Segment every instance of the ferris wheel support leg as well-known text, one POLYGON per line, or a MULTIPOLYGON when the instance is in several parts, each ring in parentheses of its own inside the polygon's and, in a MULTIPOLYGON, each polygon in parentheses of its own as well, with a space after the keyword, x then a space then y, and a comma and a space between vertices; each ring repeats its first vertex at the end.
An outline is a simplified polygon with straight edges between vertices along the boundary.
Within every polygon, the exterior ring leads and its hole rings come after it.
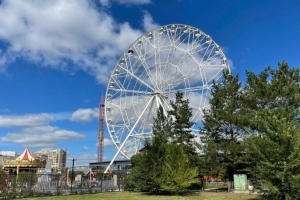
POLYGON ((120 152, 121 150, 124 146, 128 139, 131 135, 133 131, 137 125, 143 115, 149 106, 150 104, 153 100, 154 96, 152 96, 150 100, 147 104, 139 117, 129 133, 126 137, 124 141, 116 153, 107 167, 104 172, 104 173, 108 173, 107 172, 111 166, 112 164, 113 163, 120 152))
POLYGON ((167 117, 167 112, 162 101, 161 100, 159 96, 155 97, 157 98, 158 103, 162 106, 165 117, 167 117))

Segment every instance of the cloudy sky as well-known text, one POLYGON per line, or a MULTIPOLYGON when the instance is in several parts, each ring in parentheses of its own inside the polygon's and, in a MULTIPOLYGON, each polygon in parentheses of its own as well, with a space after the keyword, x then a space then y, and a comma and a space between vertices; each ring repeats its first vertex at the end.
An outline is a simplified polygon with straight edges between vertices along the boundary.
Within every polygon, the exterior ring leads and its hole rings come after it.
MULTIPOLYGON (((77 165, 85 165, 89 162, 96 161, 98 118, 98 106, 101 94, 105 93, 108 79, 116 62, 129 45, 145 32, 162 25, 177 23, 186 24, 199 28, 212 37, 222 48, 230 62, 233 73, 239 73, 243 80, 245 70, 250 70, 258 72, 268 66, 276 67, 279 61, 285 60, 293 67, 299 67, 300 45, 300 5, 298 0, 280 1, 248 0, 170 0, 166 1, 158 0, 91 0, 87 1, 61 0, 13 0, 0 0, 0 151, 16 151, 20 154, 26 145, 32 151, 50 148, 62 148, 68 150, 68 159, 76 159, 77 165)), ((110 159, 116 151, 108 134, 105 130, 104 149, 104 159, 110 159)))

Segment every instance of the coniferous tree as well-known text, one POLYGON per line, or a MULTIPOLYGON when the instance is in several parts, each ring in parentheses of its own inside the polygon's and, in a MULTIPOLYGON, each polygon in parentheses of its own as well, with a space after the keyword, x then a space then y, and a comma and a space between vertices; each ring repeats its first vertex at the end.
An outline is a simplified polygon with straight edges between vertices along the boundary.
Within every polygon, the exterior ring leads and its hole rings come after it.
POLYGON ((194 136, 190 129, 195 124, 189 121, 192 114, 192 110, 189 106, 189 100, 183 100, 183 94, 179 92, 176 95, 176 101, 171 103, 172 108, 166 116, 162 106, 159 107, 157 114, 152 127, 153 133, 153 137, 146 140, 144 148, 136 155, 131 158, 132 167, 128 176, 125 181, 125 188, 129 190, 152 191, 158 192, 162 189, 177 191, 189 186, 196 181, 197 170, 196 166, 198 160, 198 156, 195 149, 193 140, 194 136), (166 172, 166 168, 170 167, 174 167, 171 169, 179 173, 178 174, 166 172), (171 182, 175 184, 170 188, 165 185, 171 182), (175 159, 177 164, 173 166, 175 159), (175 149, 179 146, 179 150, 175 149))
POLYGON ((206 176, 218 176, 222 179, 226 179, 228 176, 227 172, 226 167, 224 167, 222 160, 222 155, 220 155, 219 151, 218 144, 213 141, 209 139, 205 140, 203 138, 202 143, 203 141, 202 148, 202 155, 199 159, 198 172, 201 177, 206 176))
POLYGON ((287 63, 281 62, 277 71, 269 67, 260 74, 256 75, 250 72, 246 73, 248 78, 245 94, 248 100, 244 105, 248 110, 251 116, 248 125, 248 131, 252 133, 251 137, 247 138, 245 141, 248 147, 248 154, 254 164, 250 169, 251 173, 258 182, 264 187, 270 189, 269 199, 300 199, 298 191, 300 190, 300 178, 299 174, 300 164, 300 128, 299 124, 300 108, 300 69, 290 69, 287 63))
POLYGON ((198 183, 198 179, 196 178, 198 174, 198 170, 197 167, 190 167, 189 164, 188 156, 184 151, 184 145, 180 144, 176 144, 172 143, 172 144, 168 145, 166 149, 166 155, 164 164, 162 172, 163 176, 161 176, 161 188, 165 190, 177 193, 182 191, 188 187, 195 183, 198 183))
POLYGON ((188 99, 184 100, 183 97, 183 93, 181 92, 177 92, 176 95, 176 100, 170 102, 172 108, 168 113, 169 117, 172 121, 172 127, 171 131, 169 135, 173 144, 182 144, 184 149, 184 152, 188 155, 189 165, 192 167, 197 166, 199 158, 199 156, 196 151, 195 146, 195 142, 194 138, 196 137, 192 132, 191 128, 195 123, 189 120, 192 116, 192 109, 189 105, 189 101, 188 99))
POLYGON ((205 112, 203 123, 204 127, 202 131, 204 134, 206 142, 204 146, 208 151, 207 156, 214 155, 216 148, 221 159, 220 163, 238 167, 238 163, 244 164, 241 168, 246 167, 252 177, 256 181, 263 187, 270 190, 268 198, 273 199, 299 199, 300 181, 299 171, 300 167, 300 127, 299 123, 300 111, 300 68, 290 69, 287 63, 281 62, 276 70, 269 67, 257 75, 252 72, 246 71, 247 81, 244 88, 238 81, 238 76, 231 75, 226 71, 224 75, 224 81, 220 84, 214 84, 212 93, 213 99, 210 101, 211 109, 205 112))
POLYGON ((213 89, 211 93, 213 98, 210 101, 210 109, 204 111, 203 127, 201 132, 203 135, 204 151, 207 156, 216 154, 208 151, 217 151, 220 164, 226 169, 229 179, 233 181, 233 174, 243 167, 242 166, 244 162, 244 147, 241 141, 246 133, 240 123, 246 120, 246 116, 243 115, 243 110, 241 107, 242 86, 239 80, 238 75, 234 76, 229 73, 229 71, 223 72, 224 80, 220 83, 213 82, 213 89))
POLYGON ((163 108, 160 106, 157 112, 157 116, 154 120, 153 127, 153 136, 151 139, 147 139, 145 143, 145 147, 136 155, 131 158, 132 168, 125 185, 127 189, 132 190, 135 188, 142 191, 160 191, 160 180, 162 175, 162 168, 163 168, 166 151, 166 146, 168 142, 168 135, 171 128, 169 120, 164 114, 163 108))

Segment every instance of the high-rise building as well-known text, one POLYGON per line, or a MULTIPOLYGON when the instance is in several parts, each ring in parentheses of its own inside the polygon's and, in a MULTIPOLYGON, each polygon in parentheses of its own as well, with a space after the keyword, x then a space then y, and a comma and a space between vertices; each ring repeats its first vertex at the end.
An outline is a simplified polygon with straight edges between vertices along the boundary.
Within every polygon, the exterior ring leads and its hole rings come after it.
POLYGON ((67 151, 63 149, 56 149, 54 150, 45 150, 39 151, 32 153, 37 157, 44 158, 49 161, 51 161, 51 168, 54 169, 62 169, 66 167, 66 161, 67 151))

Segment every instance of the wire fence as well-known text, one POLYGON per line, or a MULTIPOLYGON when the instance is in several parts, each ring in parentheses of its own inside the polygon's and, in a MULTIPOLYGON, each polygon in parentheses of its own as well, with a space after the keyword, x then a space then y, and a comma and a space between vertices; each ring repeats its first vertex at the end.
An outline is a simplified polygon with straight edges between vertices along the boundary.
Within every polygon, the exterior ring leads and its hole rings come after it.
MULTIPOLYGON (((116 173, 111 175, 105 174, 86 174, 88 175, 79 174, 73 175, 57 173, 39 174, 32 173, 30 174, 11 175, 11 174, 0 175, 0 199, 9 199, 29 197, 36 197, 60 195, 77 194, 97 193, 111 191, 123 191, 124 180, 126 173, 116 173)), ((213 182, 202 181, 202 188, 206 191, 231 192, 239 190, 233 182, 223 182, 211 181, 213 182)), ((244 192, 253 192, 253 188, 248 181, 244 183, 244 192)))
POLYGON ((39 175, 35 174, 4 175, 0 175, 0 199, 11 199, 19 197, 36 197, 58 195, 78 194, 91 193, 97 193, 109 191, 123 191, 123 186, 124 174, 117 174, 109 175, 99 174, 95 176, 91 176, 77 175, 72 178, 65 174, 54 174, 43 174, 39 175))

